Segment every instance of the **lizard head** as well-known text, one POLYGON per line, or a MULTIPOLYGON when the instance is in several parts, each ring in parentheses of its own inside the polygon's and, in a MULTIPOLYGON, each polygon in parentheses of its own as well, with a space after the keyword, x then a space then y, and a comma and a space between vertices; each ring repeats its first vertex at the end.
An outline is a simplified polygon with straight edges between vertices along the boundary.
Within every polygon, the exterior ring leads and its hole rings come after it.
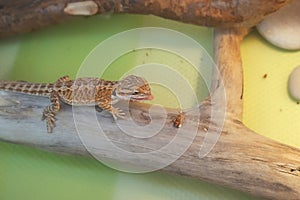
POLYGON ((116 97, 123 100, 134 100, 138 101, 147 100, 152 100, 153 98, 149 84, 144 78, 138 76, 132 75, 130 75, 119 81, 116 88, 114 92, 116 97))

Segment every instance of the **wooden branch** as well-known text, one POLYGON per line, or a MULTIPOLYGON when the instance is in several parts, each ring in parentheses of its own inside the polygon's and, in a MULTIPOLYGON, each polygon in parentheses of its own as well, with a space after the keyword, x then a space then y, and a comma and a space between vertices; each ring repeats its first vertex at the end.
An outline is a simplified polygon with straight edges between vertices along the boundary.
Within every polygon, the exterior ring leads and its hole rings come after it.
POLYGON ((213 94, 219 97, 224 93, 225 93, 227 113, 233 115, 237 120, 242 120, 242 110, 243 106, 242 102, 243 96, 243 78, 242 63, 240 51, 240 45, 244 37, 248 32, 248 28, 241 28, 237 29, 233 28, 216 28, 214 31, 214 59, 219 71, 214 73, 213 83, 212 86, 212 90, 216 92, 213 94), (225 88, 221 88, 221 84, 224 84, 225 88))
MULTIPOLYGON (((245 191, 255 195, 271 199, 297 199, 300 195, 300 150, 273 141, 257 134, 242 125, 240 121, 227 119, 218 142, 207 156, 200 159, 198 155, 206 134, 205 130, 210 130, 210 134, 218 134, 213 131, 218 129, 212 121, 208 121, 209 117, 205 112, 201 118, 197 134, 190 148, 176 161, 161 171, 208 181, 245 191)), ((43 107, 49 103, 48 98, 23 95, 14 93, 0 92, 0 140, 14 143, 23 144, 59 153, 76 154, 90 156, 78 135, 75 128, 71 106, 64 105, 58 116, 57 126, 53 134, 47 134, 44 122, 40 121, 41 114, 43 107)), ((148 139, 133 140, 122 133, 116 123, 112 123, 112 117, 97 113, 102 129, 108 135, 96 139, 104 142, 108 136, 119 147, 135 152, 148 152, 153 141, 148 139)), ((191 136, 192 128, 198 126, 198 119, 194 112, 189 113, 182 128, 178 129, 173 127, 172 120, 175 112, 167 109, 168 115, 164 127, 155 138, 155 146, 168 143, 178 133, 179 141, 184 141, 191 136), (181 135, 176 131, 182 131, 181 135)), ((116 158, 115 153, 110 151, 104 146, 98 146, 93 151, 94 156, 110 160, 121 165, 126 165, 134 168, 144 166, 144 159, 116 158)), ((76 124, 77 128, 81 126, 89 133, 86 137, 93 138, 97 130, 93 126, 91 114, 94 108, 82 107, 82 112, 76 115, 85 120, 76 124)), ((149 124, 149 118, 145 117, 149 106, 140 104, 131 106, 132 117, 140 124, 149 124)), ((153 127, 145 127, 145 131, 153 129, 161 119, 161 112, 153 111, 151 115, 153 127)), ((164 154, 156 157, 149 158, 151 162, 146 162, 149 168, 156 167, 157 163, 164 162, 164 154)), ((119 120, 125 126, 130 127, 131 123, 127 120, 119 120)), ((168 152, 166 156, 176 156, 176 150, 168 152)), ((208 104, 204 104, 202 109, 210 109, 208 104)), ((180 142, 176 146, 180 148, 180 142)), ((97 144, 89 143, 93 146, 97 144)))
POLYGON ((141 0, 137 1, 117 0, 95 0, 91 1, 81 0, 22 0, 14 1, 0 0, 0 37, 29 32, 38 29, 61 22, 73 16, 82 15, 92 15, 96 13, 100 14, 110 12, 119 13, 150 14, 162 17, 167 19, 171 19, 193 24, 217 27, 238 27, 243 26, 250 27, 255 25, 260 21, 268 14, 274 12, 292 0, 245 0, 241 1, 231 0, 211 0, 184 0, 180 1, 174 0, 141 0), (75 4, 72 2, 80 2, 75 4))

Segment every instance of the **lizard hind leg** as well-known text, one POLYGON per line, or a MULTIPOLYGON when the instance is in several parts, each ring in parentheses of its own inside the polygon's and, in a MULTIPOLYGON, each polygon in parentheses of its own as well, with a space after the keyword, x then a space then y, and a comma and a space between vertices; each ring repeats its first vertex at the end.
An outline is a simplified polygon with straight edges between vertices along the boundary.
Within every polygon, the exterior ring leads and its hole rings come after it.
POLYGON ((60 110, 60 105, 59 96, 57 92, 52 92, 50 98, 50 100, 51 104, 44 109, 42 117, 42 120, 46 120, 47 129, 48 133, 52 133, 53 129, 55 126, 55 117, 56 113, 60 110))

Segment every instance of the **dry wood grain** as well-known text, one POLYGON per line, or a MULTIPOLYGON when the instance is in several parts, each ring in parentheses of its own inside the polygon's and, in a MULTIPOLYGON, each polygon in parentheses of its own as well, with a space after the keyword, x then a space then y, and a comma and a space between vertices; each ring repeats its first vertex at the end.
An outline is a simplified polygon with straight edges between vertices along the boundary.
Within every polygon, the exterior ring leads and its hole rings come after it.
MULTIPOLYGON (((211 134, 219 134, 215 131, 214 122, 207 120, 209 116, 204 113, 201 118, 197 134, 188 150, 175 162, 161 170, 165 172, 199 179, 241 190, 268 199, 298 199, 300 184, 300 150, 278 143, 257 134, 245 127, 240 121, 227 119, 218 141, 211 152, 203 158, 199 158, 199 151, 210 126, 211 134)), ((40 121, 41 113, 44 106, 49 103, 47 98, 30 96, 5 92, 0 92, 0 100, 0 140, 2 141, 26 145, 54 152, 90 156, 90 154, 80 139, 75 127, 71 106, 64 105, 58 116, 57 126, 53 134, 47 134, 44 122, 40 121)), ((147 140, 138 140, 134 143, 132 138, 125 135, 112 120, 110 116, 98 114, 99 121, 103 130, 113 143, 121 148, 134 152, 146 152, 169 142, 177 133, 178 129, 173 127, 172 120, 176 112, 168 110, 167 122, 158 135, 153 138, 156 142, 152 143, 147 140), (150 147, 149 143, 155 145, 150 147)), ((104 146, 97 146, 107 139, 104 137, 97 137, 97 142, 89 144, 98 148, 90 150, 93 155, 104 160, 109 160, 121 166, 125 164, 133 169, 148 168, 155 168, 158 163, 164 162, 165 156, 176 156, 176 150, 168 154, 150 158, 146 165, 143 156, 137 159, 123 158, 116 159, 116 153, 109 150, 104 146)), ((197 116, 191 115, 185 119, 185 124, 182 128, 183 134, 178 136, 181 142, 191 135, 192 129, 185 127, 198 125, 197 116)), ((147 113, 147 107, 143 105, 134 105, 130 108, 134 118, 141 124, 149 122, 142 117, 141 113, 147 113)), ((91 120, 91 108, 84 107, 79 117, 86 119, 82 122, 77 122, 77 127, 93 127, 93 123, 87 123, 91 120)), ((151 118, 161 120, 161 113, 152 112, 151 118)), ((96 128, 90 128, 88 137, 94 138, 96 128)), ((123 125, 130 124, 125 120, 121 120, 123 125)), ((209 109, 207 103, 204 109, 209 109)))

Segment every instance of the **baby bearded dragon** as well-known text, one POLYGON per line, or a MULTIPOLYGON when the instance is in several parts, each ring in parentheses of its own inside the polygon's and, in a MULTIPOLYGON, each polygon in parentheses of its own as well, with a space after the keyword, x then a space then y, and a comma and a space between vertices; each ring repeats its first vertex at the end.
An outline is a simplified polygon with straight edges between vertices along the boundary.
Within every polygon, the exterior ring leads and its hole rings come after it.
POLYGON ((120 100, 137 100, 135 101, 149 100, 153 99, 150 87, 147 81, 140 77, 134 75, 130 75, 119 81, 110 81, 97 78, 79 78, 72 80, 67 76, 62 77, 53 83, 32 83, 21 81, 0 81, 0 90, 12 91, 22 93, 33 95, 46 96, 50 98, 51 104, 44 109, 42 117, 42 120, 46 120, 48 133, 52 132, 55 125, 55 115, 60 109, 60 101, 64 102, 70 105, 95 105, 111 113, 115 119, 124 117, 125 114, 119 109, 112 106, 112 105, 120 100))

